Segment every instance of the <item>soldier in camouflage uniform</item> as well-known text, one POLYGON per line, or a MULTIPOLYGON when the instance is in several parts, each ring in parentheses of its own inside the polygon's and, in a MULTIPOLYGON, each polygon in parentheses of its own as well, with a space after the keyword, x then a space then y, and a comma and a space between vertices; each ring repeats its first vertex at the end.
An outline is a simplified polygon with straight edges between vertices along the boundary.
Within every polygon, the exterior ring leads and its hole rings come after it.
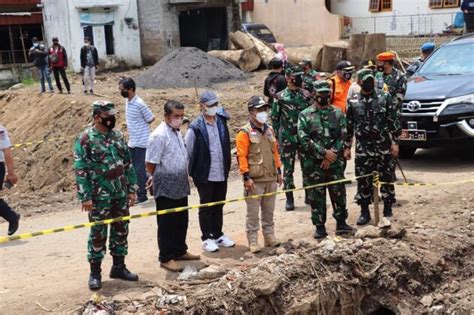
POLYGON ((376 61, 378 71, 375 76, 375 80, 379 82, 383 81, 388 87, 389 91, 392 101, 396 106, 401 108, 405 95, 407 87, 407 79, 405 75, 399 70, 394 67, 395 54, 389 52, 385 52, 377 55, 377 63, 376 61))
MULTIPOLYGON (((376 171, 380 173, 380 180, 389 183, 394 181, 395 164, 393 159, 398 156, 399 147, 398 145, 401 132, 400 125, 400 108, 392 102, 390 94, 375 89, 375 81, 372 71, 368 69, 358 71, 358 82, 361 87, 361 91, 355 99, 348 100, 347 121, 347 134, 344 155, 348 161, 351 157, 351 148, 353 137, 356 137, 356 147, 355 168, 356 176, 370 174, 376 171)), ((358 187, 355 199, 361 207, 361 214, 357 222, 358 226, 366 224, 370 221, 369 205, 372 201, 373 189, 372 185, 373 177, 369 176, 358 179, 358 187)), ((381 185, 381 193, 384 204, 383 215, 387 217, 392 217, 392 204, 396 201, 394 185, 381 185)))
MULTIPOLYGON (((131 160, 131 156, 126 143, 121 133, 113 129, 115 125, 115 105, 108 101, 97 101, 93 103, 93 111, 94 125, 84 130, 76 140, 74 148, 74 166, 76 177, 78 199, 81 201, 83 210, 89 212, 89 221, 92 222, 129 215, 129 207, 136 200, 137 178, 131 160)), ((109 247, 113 260, 113 265, 109 277, 132 281, 138 281, 138 276, 130 272, 125 266, 124 259, 128 251, 127 237, 128 233, 128 221, 121 221, 110 224, 109 247)), ((91 290, 101 289, 101 262, 105 256, 108 225, 92 226, 88 241, 88 253, 87 258, 90 263, 91 271, 89 279, 89 286, 91 290)))
POLYGON ((312 68, 312 64, 311 60, 307 59, 304 59, 298 63, 299 67, 301 67, 304 73, 303 76, 303 81, 302 88, 310 92, 311 92, 313 88, 312 83, 317 80, 318 74, 318 72, 312 68))
MULTIPOLYGON (((297 136, 298 114, 309 106, 309 92, 305 91, 301 88, 303 81, 302 77, 303 73, 299 66, 287 69, 286 75, 288 87, 277 94, 275 99, 272 105, 271 114, 272 125, 279 138, 281 159, 284 167, 284 189, 286 190, 295 188, 293 175, 294 171, 296 156, 299 148, 297 136)), ((285 194, 287 199, 285 207, 287 211, 291 211, 295 209, 294 198, 292 191, 285 194)), ((304 174, 303 168, 303 185, 305 185, 304 174)))
MULTIPOLYGON (((307 180, 309 185, 313 185, 338 180, 344 179, 343 143, 346 136, 346 122, 344 114, 341 110, 330 104, 330 84, 324 80, 320 80, 314 83, 315 97, 315 103, 300 113, 298 123, 298 134, 301 145, 305 151, 304 168, 307 172, 307 180)), ((353 229, 346 224, 347 215, 346 202, 346 192, 344 183, 327 186, 333 208, 333 217, 337 220, 336 235, 351 233, 353 229)), ((319 239, 327 236, 325 227, 326 217, 326 187, 310 189, 310 197, 312 212, 312 221, 316 228, 314 238, 319 239)))

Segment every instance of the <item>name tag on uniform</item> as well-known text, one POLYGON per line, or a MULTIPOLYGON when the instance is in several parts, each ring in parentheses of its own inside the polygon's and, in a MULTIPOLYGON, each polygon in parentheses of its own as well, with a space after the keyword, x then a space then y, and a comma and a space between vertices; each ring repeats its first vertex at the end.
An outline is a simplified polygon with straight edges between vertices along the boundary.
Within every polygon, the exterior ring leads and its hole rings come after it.
POLYGON ((324 134, 327 138, 329 135, 329 130, 325 128, 324 130, 324 134))

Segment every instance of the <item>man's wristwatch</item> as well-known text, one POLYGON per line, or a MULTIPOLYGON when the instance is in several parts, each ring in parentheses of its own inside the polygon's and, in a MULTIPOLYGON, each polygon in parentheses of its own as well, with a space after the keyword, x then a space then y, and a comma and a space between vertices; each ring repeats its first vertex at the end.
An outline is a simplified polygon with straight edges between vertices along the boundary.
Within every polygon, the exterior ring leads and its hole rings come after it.
POLYGON ((246 181, 250 180, 250 177, 249 172, 247 172, 243 174, 243 180, 246 181))

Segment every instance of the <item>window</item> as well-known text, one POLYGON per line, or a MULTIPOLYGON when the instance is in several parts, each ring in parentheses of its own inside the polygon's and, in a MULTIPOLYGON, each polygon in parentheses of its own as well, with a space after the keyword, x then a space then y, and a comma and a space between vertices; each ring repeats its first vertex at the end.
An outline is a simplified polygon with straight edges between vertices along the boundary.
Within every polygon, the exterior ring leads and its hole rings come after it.
POLYGON ((369 5, 369 11, 372 12, 379 12, 380 10, 380 0, 370 0, 369 5))
POLYGON ((106 53, 108 55, 113 55, 115 54, 114 49, 114 44, 113 29, 113 25, 104 25, 106 53))
POLYGON ((429 0, 429 8, 433 9, 444 8, 448 8, 459 7, 460 5, 460 0, 429 0))
POLYGON ((381 11, 391 11, 392 9, 392 0, 381 0, 381 11))

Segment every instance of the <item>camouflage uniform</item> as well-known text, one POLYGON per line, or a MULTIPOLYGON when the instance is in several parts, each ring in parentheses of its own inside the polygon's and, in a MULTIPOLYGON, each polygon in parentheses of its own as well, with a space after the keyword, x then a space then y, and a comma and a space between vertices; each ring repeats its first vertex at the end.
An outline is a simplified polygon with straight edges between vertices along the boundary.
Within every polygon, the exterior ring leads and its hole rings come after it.
POLYGON ((391 95, 392 101, 394 105, 401 108, 405 95, 407 87, 407 79, 405 75, 399 70, 394 67, 390 74, 385 74, 382 72, 377 72, 375 78, 378 83, 382 81, 388 86, 389 94, 391 95))
POLYGON ((313 82, 317 80, 318 73, 316 70, 312 69, 306 73, 303 74, 303 84, 302 86, 305 90, 312 91, 313 87, 313 82))
MULTIPOLYGON (((344 175, 343 142, 346 135, 346 121, 342 111, 331 105, 326 108, 321 108, 316 106, 312 106, 303 111, 299 116, 298 125, 298 134, 301 145, 304 149, 306 154, 303 162, 305 171, 307 171, 308 185, 313 185, 326 182, 343 179, 344 175), (330 165, 329 169, 325 170, 321 168, 321 164, 324 158, 326 150, 332 150, 338 153, 338 160, 330 165)), ((324 225, 326 221, 326 187, 311 189, 310 196, 312 211, 312 221, 315 226, 324 225)), ((344 184, 339 184, 327 186, 333 207, 333 217, 339 222, 347 219, 346 200, 346 192, 344 184)), ((329 83, 326 82, 328 93, 330 90, 329 83)))
POLYGON ((284 190, 295 188, 293 176, 296 157, 297 152, 300 151, 299 149, 297 133, 298 115, 309 106, 309 102, 308 98, 304 93, 302 89, 294 90, 286 89, 277 94, 275 101, 273 103, 271 111, 271 118, 273 127, 279 139, 281 154, 281 158, 284 168, 284 190))
MULTIPOLYGON (((122 135, 119 131, 112 130, 105 134, 101 133, 94 127, 89 127, 79 135, 74 146, 74 166, 76 177, 78 199, 82 202, 92 200, 93 208, 89 215, 89 221, 92 222, 129 215, 128 194, 136 192, 137 186, 136 174, 132 164, 129 149, 122 135)), ((99 225, 91 228, 88 240, 88 253, 87 257, 90 262, 101 262, 105 254, 108 225, 99 225)), ((126 256, 128 249, 127 239, 128 233, 128 222, 123 221, 110 224, 109 249, 112 256, 126 256)), ((113 111, 114 107, 113 103, 94 102, 94 113, 98 110, 103 112, 107 110, 113 111)))
MULTIPOLYGON (((355 162, 356 176, 360 176, 370 174, 375 171, 379 172, 381 181, 386 182, 394 182, 395 163, 390 152, 390 148, 392 144, 398 144, 401 132, 400 125, 400 107, 393 103, 389 94, 385 92, 374 90, 372 94, 367 99, 362 93, 358 93, 357 98, 348 100, 347 121, 347 139, 345 143, 345 148, 351 148, 353 136, 356 140, 356 153, 355 162)), ((358 179, 358 190, 355 198, 358 204, 363 205, 367 205, 371 203, 372 199, 372 184, 373 178, 371 176, 358 179)), ((382 199, 389 204, 395 203, 395 191, 393 185, 382 185, 381 188, 382 199)), ((370 70, 361 70, 358 75, 360 79, 373 76, 370 70)))

